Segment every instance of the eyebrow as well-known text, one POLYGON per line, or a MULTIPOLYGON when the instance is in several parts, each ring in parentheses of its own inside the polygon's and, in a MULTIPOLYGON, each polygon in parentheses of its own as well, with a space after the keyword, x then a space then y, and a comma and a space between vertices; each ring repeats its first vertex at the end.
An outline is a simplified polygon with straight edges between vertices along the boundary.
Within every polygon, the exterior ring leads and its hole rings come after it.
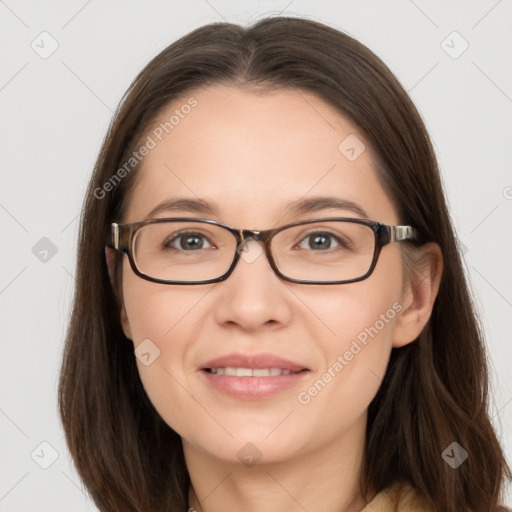
MULTIPOLYGON (((314 196, 293 201, 285 205, 282 210, 282 216, 296 216, 308 213, 313 213, 327 209, 334 209, 348 211, 354 213, 363 218, 368 218, 366 211, 359 205, 355 202, 331 196, 314 196)), ((197 199, 181 197, 176 197, 164 200, 151 210, 147 218, 151 218, 162 213, 193 213, 220 217, 219 208, 215 203, 208 202, 202 199, 197 199)))

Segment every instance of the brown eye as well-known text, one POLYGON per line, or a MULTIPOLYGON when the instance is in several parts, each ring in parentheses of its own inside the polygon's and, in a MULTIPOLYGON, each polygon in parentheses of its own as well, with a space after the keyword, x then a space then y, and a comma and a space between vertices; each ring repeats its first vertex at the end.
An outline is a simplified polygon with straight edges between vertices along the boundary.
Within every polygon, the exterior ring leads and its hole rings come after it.
POLYGON ((193 251, 211 247, 205 236, 198 233, 182 233, 175 236, 168 242, 164 242, 164 248, 171 248, 179 250, 189 251, 193 251))

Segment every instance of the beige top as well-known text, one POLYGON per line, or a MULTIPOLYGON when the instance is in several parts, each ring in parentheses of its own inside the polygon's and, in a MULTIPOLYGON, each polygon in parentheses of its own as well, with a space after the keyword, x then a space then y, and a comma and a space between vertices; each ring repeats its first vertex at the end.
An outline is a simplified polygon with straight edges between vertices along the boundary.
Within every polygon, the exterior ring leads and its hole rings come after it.
POLYGON ((414 488, 407 483, 402 482, 398 482, 378 493, 360 512, 432 512, 432 510, 418 495, 414 488))

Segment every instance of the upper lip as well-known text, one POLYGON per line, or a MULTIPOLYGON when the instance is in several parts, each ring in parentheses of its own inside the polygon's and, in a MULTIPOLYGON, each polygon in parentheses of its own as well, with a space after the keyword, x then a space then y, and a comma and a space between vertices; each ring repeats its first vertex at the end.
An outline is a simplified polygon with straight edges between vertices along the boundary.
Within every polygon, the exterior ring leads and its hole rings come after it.
POLYGON ((223 368, 228 367, 258 369, 277 368, 289 370, 296 372, 307 369, 304 365, 291 361, 270 353, 251 354, 233 353, 213 359, 206 362, 201 366, 201 369, 223 368))

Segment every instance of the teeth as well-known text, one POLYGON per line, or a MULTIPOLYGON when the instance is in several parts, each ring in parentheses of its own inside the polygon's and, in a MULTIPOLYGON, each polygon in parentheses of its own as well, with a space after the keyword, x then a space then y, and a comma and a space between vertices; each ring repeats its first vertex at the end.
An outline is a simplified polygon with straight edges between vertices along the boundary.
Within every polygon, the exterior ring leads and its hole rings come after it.
POLYGON ((242 368, 227 367, 225 368, 212 368, 211 371, 212 374, 224 375, 242 377, 265 377, 270 376, 289 375, 296 372, 287 369, 273 368, 260 369, 242 368))
MULTIPOLYGON (((271 374, 271 370, 267 369, 253 369, 252 371, 252 375, 256 377, 263 377, 270 376, 271 374)), ((281 374, 280 373, 279 369, 273 369, 278 371, 277 375, 281 374)))

